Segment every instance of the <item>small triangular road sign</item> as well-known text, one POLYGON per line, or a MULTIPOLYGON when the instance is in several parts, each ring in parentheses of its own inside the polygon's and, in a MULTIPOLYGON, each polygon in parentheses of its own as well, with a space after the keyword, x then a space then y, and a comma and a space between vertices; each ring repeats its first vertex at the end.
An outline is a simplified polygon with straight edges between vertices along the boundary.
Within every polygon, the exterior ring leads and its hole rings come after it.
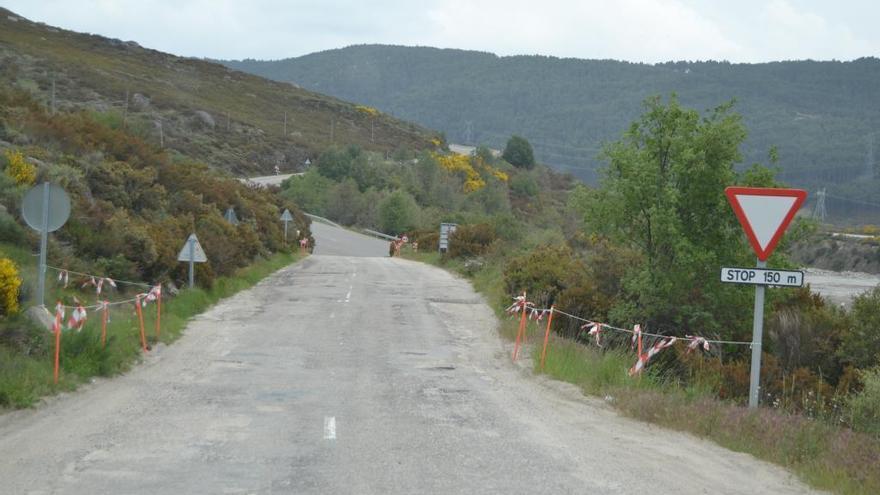
POLYGON ((282 214, 280 218, 281 221, 290 222, 288 221, 293 221, 293 218, 289 210, 290 209, 285 209, 282 214))
POLYGON ((190 261, 199 263, 203 262, 207 262, 207 257, 195 234, 191 234, 188 238, 181 250, 178 256, 178 261, 184 262, 188 262, 190 261))
POLYGON ((225 212, 224 217, 229 223, 233 225, 237 225, 240 223, 238 218, 233 207, 229 207, 225 212))
POLYGON ((757 256, 760 261, 766 261, 777 245, 783 234, 807 197, 807 192, 799 189, 762 188, 748 187, 727 187, 725 193, 757 256))

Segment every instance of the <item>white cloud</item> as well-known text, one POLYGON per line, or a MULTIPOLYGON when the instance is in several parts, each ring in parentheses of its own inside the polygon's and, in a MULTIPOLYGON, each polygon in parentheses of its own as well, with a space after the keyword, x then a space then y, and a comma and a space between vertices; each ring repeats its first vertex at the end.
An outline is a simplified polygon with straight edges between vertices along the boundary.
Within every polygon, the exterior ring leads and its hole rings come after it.
POLYGON ((716 59, 751 62, 784 59, 849 59, 880 54, 880 35, 866 17, 880 17, 880 5, 870 0, 836 1, 833 9, 820 0, 740 0, 736 2, 702 2, 698 0, 531 0, 428 0, 421 2, 402 0, 373 0, 369 2, 338 0, 139 0, 1 0, 5 6, 29 18, 70 29, 134 40, 146 46, 183 55, 222 58, 283 58, 360 43, 408 44, 473 49, 504 54, 544 54, 564 57, 620 59, 645 62, 716 59))
POLYGON ((832 22, 813 12, 799 8, 786 0, 773 0, 764 6, 761 32, 766 39, 760 55, 769 59, 811 58, 816 59, 849 59, 878 54, 878 49, 869 42, 856 36, 846 25, 832 22))
POLYGON ((550 1, 546 2, 491 0, 476 3, 464 0, 447 0, 437 3, 428 13, 435 28, 429 32, 436 43, 479 49, 487 49, 505 54, 531 54, 536 53, 585 58, 614 58, 638 61, 664 61, 674 59, 715 58, 734 58, 743 51, 733 40, 727 39, 716 25, 691 8, 673 0, 624 0, 616 2, 591 1, 550 1))

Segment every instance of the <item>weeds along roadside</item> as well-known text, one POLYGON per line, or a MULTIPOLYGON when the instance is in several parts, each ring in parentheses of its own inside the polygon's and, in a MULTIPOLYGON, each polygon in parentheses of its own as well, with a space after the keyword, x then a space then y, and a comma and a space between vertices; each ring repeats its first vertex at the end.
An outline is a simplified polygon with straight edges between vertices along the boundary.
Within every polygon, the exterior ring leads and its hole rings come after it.
MULTIPOLYGON (((627 370, 636 358, 622 349, 613 349, 603 352, 553 334, 549 340, 544 371, 539 368, 543 328, 528 324, 526 339, 532 346, 534 372, 579 386, 584 393, 600 397, 624 415, 708 439, 728 449, 746 453, 789 469, 810 485, 844 495, 863 495, 880 493, 880 438, 818 420, 765 407, 752 411, 734 402, 717 399, 710 384, 693 383, 686 385, 649 367, 641 379, 628 377, 627 370)), ((407 258, 440 267, 466 277, 486 299, 501 321, 498 330, 502 338, 512 341, 516 335, 518 323, 503 312, 508 296, 503 290, 501 261, 486 262, 477 270, 469 269, 461 259, 445 259, 438 253, 416 253, 403 251, 407 258)))
MULTIPOLYGON (((63 331, 58 385, 53 384, 53 354, 52 334, 28 321, 22 313, 6 324, 21 328, 0 345, 0 410, 33 406, 43 397, 62 391, 72 390, 94 377, 110 377, 127 371, 142 355, 138 318, 133 304, 114 306, 107 327, 106 347, 101 345, 101 314, 97 311, 91 313, 82 331, 63 331)), ((198 288, 183 290, 176 296, 165 296, 162 301, 161 332, 158 339, 155 332, 156 311, 153 304, 144 309, 144 323, 148 346, 153 347, 158 341, 168 345, 180 337, 190 318, 203 312, 218 301, 251 287, 272 273, 302 258, 301 254, 281 252, 259 260, 229 276, 216 278, 209 289, 198 288)))

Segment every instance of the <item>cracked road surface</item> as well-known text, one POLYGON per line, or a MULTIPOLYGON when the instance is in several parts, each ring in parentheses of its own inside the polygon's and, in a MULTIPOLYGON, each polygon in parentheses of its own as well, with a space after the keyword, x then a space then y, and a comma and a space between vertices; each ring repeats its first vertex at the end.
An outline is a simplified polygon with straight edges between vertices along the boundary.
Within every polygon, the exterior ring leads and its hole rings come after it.
MULTIPOLYGON (((632 494, 792 494, 810 491, 781 469, 686 435, 621 418, 600 401, 584 397, 573 387, 531 376, 526 367, 510 364, 509 346, 497 339, 493 314, 466 282, 436 268, 400 259, 317 255, 273 275, 254 288, 222 302, 190 323, 184 337, 170 347, 157 349, 130 373, 51 400, 35 409, 0 416, 0 487, 8 494, 301 494, 523 493, 632 494)), ((315 228, 319 252, 347 253, 328 238, 355 239, 322 227, 315 228)))

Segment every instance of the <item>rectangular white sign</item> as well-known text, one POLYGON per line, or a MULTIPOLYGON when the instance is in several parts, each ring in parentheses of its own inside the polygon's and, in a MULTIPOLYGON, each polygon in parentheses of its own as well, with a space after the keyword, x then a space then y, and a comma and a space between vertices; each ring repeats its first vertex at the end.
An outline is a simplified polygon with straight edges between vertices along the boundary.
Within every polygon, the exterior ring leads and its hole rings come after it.
POLYGON ((731 283, 793 287, 799 287, 803 286, 804 278, 804 272, 800 271, 776 270, 771 269, 749 268, 725 267, 721 269, 721 281, 727 283, 731 283))

